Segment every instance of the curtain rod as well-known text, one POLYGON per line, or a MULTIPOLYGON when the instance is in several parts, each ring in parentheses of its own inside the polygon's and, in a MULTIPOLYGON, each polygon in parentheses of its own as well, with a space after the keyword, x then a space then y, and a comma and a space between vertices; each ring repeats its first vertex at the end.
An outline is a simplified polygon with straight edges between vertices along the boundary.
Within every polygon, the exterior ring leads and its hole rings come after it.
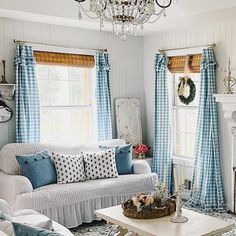
POLYGON ((195 46, 182 47, 176 48, 161 49, 159 49, 160 54, 161 53, 162 53, 166 51, 182 50, 186 49, 197 48, 203 47, 214 48, 216 45, 216 43, 212 43, 212 44, 201 45, 195 46))
MULTIPOLYGON (((35 44, 49 46, 54 46, 59 47, 68 48, 72 49, 74 47, 67 46, 63 46, 55 44, 40 43, 38 42, 26 41, 18 40, 14 39, 14 41, 13 39, 14 43, 19 44, 27 43, 31 44, 35 44)), ((104 49, 88 48, 79 48, 82 50, 90 50, 101 51, 106 52, 109 50, 105 48, 104 49)))

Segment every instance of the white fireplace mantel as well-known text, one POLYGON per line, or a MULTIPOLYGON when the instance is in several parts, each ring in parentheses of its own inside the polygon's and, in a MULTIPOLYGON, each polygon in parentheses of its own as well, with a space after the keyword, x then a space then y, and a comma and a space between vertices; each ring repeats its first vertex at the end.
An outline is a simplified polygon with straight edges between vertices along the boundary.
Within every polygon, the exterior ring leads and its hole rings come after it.
POLYGON ((233 169, 236 165, 236 119, 234 115, 235 112, 236 114, 236 94, 215 94, 214 96, 217 102, 222 104, 222 109, 224 113, 224 117, 226 120, 230 128, 231 134, 231 147, 228 147, 231 152, 231 158, 227 157, 230 164, 231 172, 229 181, 230 187, 230 191, 229 196, 230 194, 230 198, 228 201, 228 206, 233 212, 234 210, 234 176, 233 169))
POLYGON ((236 120, 234 118, 234 112, 236 112, 236 94, 215 94, 214 97, 216 98, 216 102, 217 102, 222 104, 222 108, 224 113, 224 116, 228 123, 230 127, 236 127, 236 120))

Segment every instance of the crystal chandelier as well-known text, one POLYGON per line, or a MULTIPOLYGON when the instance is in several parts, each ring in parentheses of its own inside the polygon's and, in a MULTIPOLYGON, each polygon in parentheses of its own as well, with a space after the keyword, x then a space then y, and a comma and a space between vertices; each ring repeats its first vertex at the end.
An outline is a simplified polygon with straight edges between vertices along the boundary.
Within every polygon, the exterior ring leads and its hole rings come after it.
POLYGON ((82 4, 87 0, 75 0, 78 4, 79 13, 78 16, 80 20, 82 17, 82 12, 88 17, 92 19, 100 19, 100 30, 102 30, 104 26, 104 22, 108 22, 112 24, 113 32, 115 35, 120 36, 124 41, 132 32, 135 36, 138 26, 142 30, 146 22, 152 23, 156 22, 162 15, 164 16, 166 15, 165 10, 167 8, 172 4, 172 0, 94 0, 90 0, 90 9, 86 9, 82 4), (159 3, 161 1, 164 3, 159 3))

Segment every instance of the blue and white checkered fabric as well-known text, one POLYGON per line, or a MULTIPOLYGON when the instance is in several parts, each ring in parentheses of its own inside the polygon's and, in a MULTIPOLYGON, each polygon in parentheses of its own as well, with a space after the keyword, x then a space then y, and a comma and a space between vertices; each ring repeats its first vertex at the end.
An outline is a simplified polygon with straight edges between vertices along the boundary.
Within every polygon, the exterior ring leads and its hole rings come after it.
POLYGON ((16 142, 21 143, 34 143, 40 141, 40 113, 39 96, 35 68, 35 61, 33 55, 32 47, 24 45, 18 45, 15 58, 15 64, 16 86, 16 142))
POLYGON ((163 184, 164 176, 164 167, 166 163, 167 169, 167 188, 170 193, 171 185, 171 134, 170 115, 169 96, 168 92, 167 69, 167 57, 163 55, 157 54, 155 60, 155 86, 154 119, 154 146, 153 169, 158 175, 159 179, 163 184))
POLYGON ((225 211, 225 203, 220 166, 220 160, 219 145, 217 123, 218 125, 217 116, 217 110, 216 103, 213 96, 216 92, 216 63, 213 49, 204 49, 202 54, 201 71, 201 77, 200 100, 198 117, 197 132, 195 151, 195 166, 193 175, 192 188, 197 185, 197 191, 192 193, 189 202, 190 205, 208 211, 218 211, 220 212, 225 211), (194 186, 195 175, 197 175, 197 184, 194 186))
POLYGON ((110 77, 109 70, 110 72, 109 58, 108 54, 100 53, 99 52, 96 56, 96 63, 97 85, 97 120, 98 140, 100 141, 110 139, 112 138, 112 117, 111 100, 110 81, 110 77))

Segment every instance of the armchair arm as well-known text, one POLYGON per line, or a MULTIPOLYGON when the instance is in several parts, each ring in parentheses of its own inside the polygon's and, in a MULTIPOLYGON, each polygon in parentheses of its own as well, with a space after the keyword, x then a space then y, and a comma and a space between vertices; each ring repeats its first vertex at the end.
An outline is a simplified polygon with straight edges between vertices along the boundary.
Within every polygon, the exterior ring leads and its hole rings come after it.
POLYGON ((5 172, 0 172, 0 198, 5 199, 10 205, 14 206, 16 199, 17 195, 19 195, 25 193, 32 192, 33 190, 32 184, 31 183, 28 178, 25 177, 20 175, 10 175, 3 173, 5 172))
POLYGON ((134 161, 133 164, 133 168, 134 174, 147 174, 151 173, 151 168, 147 162, 143 160, 136 160, 138 161, 134 161))

